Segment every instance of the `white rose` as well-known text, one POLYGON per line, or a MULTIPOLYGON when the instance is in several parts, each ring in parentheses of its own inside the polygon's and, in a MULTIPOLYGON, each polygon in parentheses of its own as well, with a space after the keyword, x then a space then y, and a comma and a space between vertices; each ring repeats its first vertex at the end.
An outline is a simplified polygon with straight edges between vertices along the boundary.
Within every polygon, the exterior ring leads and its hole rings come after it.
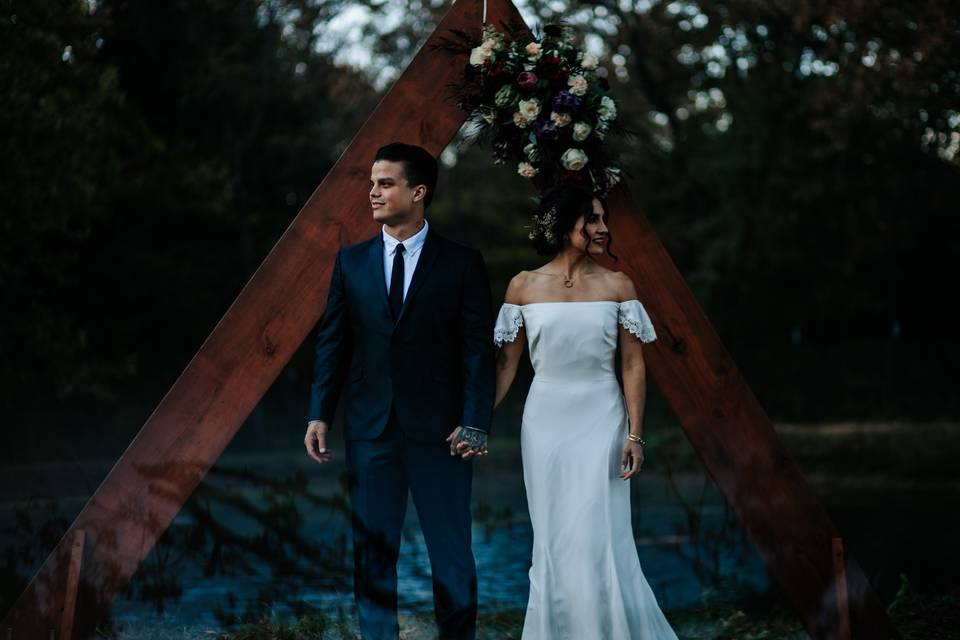
POLYGON ((531 164, 527 162, 520 162, 518 165, 518 174, 526 178, 532 178, 538 174, 538 170, 531 164))
POLYGON ((536 60, 540 58, 542 54, 541 45, 535 42, 531 42, 526 46, 525 50, 529 58, 536 60))
POLYGON ((473 66, 482 66, 484 62, 487 58, 489 54, 485 54, 481 47, 479 46, 472 49, 470 54, 469 63, 473 66))
POLYGON ((513 121, 515 125, 520 128, 525 128, 528 124, 527 120, 520 111, 513 114, 513 121))
POLYGON ((588 86, 587 80, 581 75, 574 75, 569 77, 568 84, 570 88, 569 91, 572 95, 579 96, 583 96, 587 92, 588 86))
POLYGON ((590 135, 592 128, 589 124, 582 122, 578 122, 574 124, 573 131, 573 139, 578 142, 586 139, 590 135))
POLYGON ((585 152, 579 149, 572 148, 568 148, 561 157, 561 163, 565 169, 572 171, 578 171, 584 167, 588 162, 588 158, 585 152))
POLYGON ((597 68, 599 62, 598 58, 588 53, 583 55, 580 65, 584 70, 591 70, 597 68))
POLYGON ((562 127, 570 124, 572 119, 569 113, 563 113, 551 112, 551 119, 558 127, 562 127))
POLYGON ((615 102, 608 96, 604 96, 601 101, 600 107, 598 109, 598 115, 601 120, 611 120, 615 118, 617 114, 617 110, 615 102))
POLYGON ((498 48, 497 44, 493 39, 488 39, 479 46, 471 50, 469 62, 474 66, 482 66, 484 62, 490 58, 494 50, 498 48))
POLYGON ((523 100, 519 102, 519 112, 526 120, 531 121, 537 118, 540 112, 540 102, 536 99, 532 99, 528 100, 523 100))

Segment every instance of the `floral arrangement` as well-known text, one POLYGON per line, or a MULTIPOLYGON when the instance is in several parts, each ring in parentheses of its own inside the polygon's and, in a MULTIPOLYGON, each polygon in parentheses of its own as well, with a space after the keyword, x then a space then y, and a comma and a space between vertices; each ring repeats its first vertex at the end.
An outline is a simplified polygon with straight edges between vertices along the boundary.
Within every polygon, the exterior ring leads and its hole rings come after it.
POLYGON ((458 105, 466 111, 475 128, 474 140, 490 142, 496 164, 516 163, 517 173, 547 187, 563 182, 578 183, 602 197, 621 180, 620 170, 604 150, 604 139, 616 125, 617 105, 610 95, 608 82, 597 75, 598 59, 575 46, 573 30, 563 25, 548 25, 540 35, 509 36, 488 25, 484 27, 482 43, 471 49, 464 80, 457 88, 458 105))

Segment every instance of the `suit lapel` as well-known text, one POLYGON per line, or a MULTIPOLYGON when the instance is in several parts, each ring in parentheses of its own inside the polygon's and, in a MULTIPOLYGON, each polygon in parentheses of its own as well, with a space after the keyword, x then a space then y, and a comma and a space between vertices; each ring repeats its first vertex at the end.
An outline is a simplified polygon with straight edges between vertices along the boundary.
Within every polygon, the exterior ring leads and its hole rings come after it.
POLYGON ((385 279, 384 256, 384 243, 382 235, 378 234, 375 240, 371 245, 368 257, 368 263, 371 274, 369 281, 372 285, 375 311, 383 316, 389 324, 393 323, 392 315, 389 306, 387 286, 385 279))
POLYGON ((412 279, 410 286, 405 297, 397 323, 401 321, 407 312, 413 298, 421 287, 429 270, 432 266, 436 259, 439 249, 433 230, 429 229, 418 261, 412 279))

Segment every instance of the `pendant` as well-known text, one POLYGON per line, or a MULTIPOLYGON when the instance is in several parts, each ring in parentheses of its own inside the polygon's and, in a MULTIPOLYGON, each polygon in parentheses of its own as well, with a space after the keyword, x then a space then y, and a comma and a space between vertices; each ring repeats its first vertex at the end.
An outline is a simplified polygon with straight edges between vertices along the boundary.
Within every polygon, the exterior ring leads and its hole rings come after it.
POLYGON ((565 279, 564 282, 564 286, 567 288, 572 288, 573 286, 573 281, 568 279, 565 279))

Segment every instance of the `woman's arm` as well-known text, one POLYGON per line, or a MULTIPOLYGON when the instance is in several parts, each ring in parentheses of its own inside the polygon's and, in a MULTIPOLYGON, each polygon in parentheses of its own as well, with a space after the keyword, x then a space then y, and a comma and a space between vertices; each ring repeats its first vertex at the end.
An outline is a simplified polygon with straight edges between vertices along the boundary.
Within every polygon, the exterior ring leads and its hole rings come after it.
MULTIPOLYGON (((496 362, 495 407, 499 405, 507 393, 514 379, 519 363, 524 351, 526 341, 524 328, 520 326, 517 330, 516 338, 511 341, 503 343, 497 355, 496 362)), ((525 278, 523 272, 514 277, 509 284, 504 300, 505 304, 520 305, 522 298, 522 291, 525 278)))
MULTIPOLYGON (((620 324, 618 338, 621 360, 621 373, 625 403, 629 419, 629 435, 642 439, 646 397, 646 372, 641 340, 620 324)), ((621 462, 621 478, 628 479, 639 472, 644 460, 644 448, 641 443, 626 439, 621 462)), ((634 284, 628 276, 622 274, 618 295, 621 301, 635 300, 637 296, 634 284)))
POLYGON ((515 377, 516 372, 525 347, 525 330, 521 327, 514 341, 504 343, 497 356, 496 367, 495 407, 499 405, 507 393, 515 377))
POLYGON ((621 351, 621 371, 625 401, 630 423, 630 434, 639 437, 643 436, 643 422, 646 398, 646 372, 640 339, 621 326, 619 330, 619 343, 621 351))

